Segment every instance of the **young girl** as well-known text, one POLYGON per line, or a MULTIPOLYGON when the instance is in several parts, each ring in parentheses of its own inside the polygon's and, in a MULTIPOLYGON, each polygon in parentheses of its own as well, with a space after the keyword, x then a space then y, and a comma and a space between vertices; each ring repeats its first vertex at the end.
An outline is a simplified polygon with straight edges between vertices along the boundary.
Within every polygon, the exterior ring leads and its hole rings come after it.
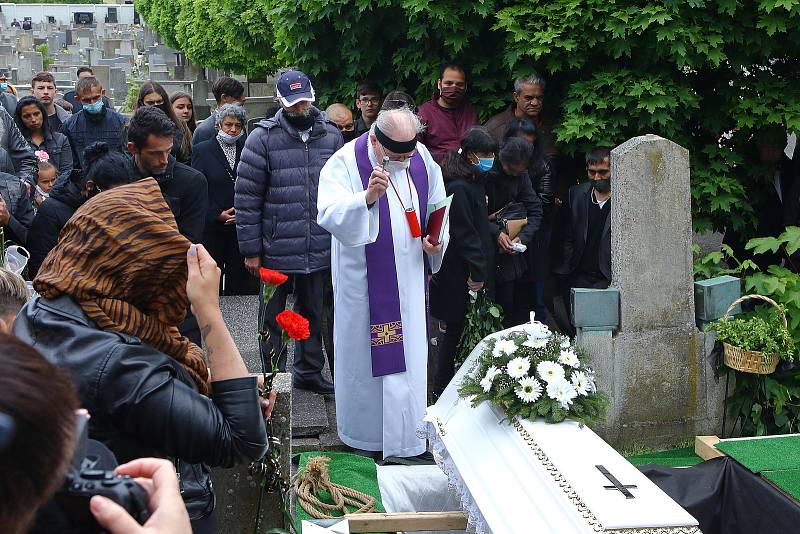
POLYGON ((176 116, 184 121, 191 132, 193 133, 196 128, 196 122, 193 110, 193 103, 191 95, 189 93, 182 91, 178 91, 170 95, 170 101, 174 112, 176 116))
POLYGON ((56 181, 57 175, 57 170, 55 166, 46 159, 43 159, 40 154, 41 150, 35 153, 39 156, 37 181, 33 197, 33 207, 35 211, 49 195, 52 188, 56 181))

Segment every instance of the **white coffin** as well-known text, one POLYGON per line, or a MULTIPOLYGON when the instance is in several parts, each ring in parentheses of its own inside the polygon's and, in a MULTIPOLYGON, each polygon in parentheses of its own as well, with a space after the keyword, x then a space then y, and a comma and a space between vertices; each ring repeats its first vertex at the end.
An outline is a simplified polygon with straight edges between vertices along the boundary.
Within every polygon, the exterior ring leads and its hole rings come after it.
POLYGON ((686 534, 700 534, 697 521, 591 430, 572 421, 555 424, 522 420, 509 422, 502 411, 485 402, 474 409, 467 400, 458 398, 458 388, 465 374, 472 369, 484 345, 485 339, 471 354, 436 404, 427 409, 426 428, 437 463, 446 473, 453 488, 460 494, 462 507, 468 515, 469 530, 481 534, 553 533, 686 534), (637 486, 630 490, 636 498, 628 499, 619 491, 604 489, 611 483, 595 466, 602 465, 623 484, 637 486))

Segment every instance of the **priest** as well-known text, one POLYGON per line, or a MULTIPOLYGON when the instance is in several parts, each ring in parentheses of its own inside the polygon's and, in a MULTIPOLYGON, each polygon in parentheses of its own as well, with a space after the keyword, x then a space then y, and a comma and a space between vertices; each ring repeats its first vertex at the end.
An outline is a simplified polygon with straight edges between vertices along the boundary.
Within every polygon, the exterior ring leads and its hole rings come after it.
POLYGON ((427 204, 442 201, 446 195, 440 169, 425 146, 415 141, 423 126, 409 108, 381 111, 369 131, 347 144, 332 156, 320 172, 318 199, 318 223, 332 234, 332 274, 334 294, 335 391, 338 433, 344 443, 356 449, 382 452, 384 457, 409 457, 425 453, 426 443, 415 432, 425 413, 427 397, 427 316, 426 293, 428 275, 439 270, 447 244, 447 234, 438 244, 425 234, 427 204))

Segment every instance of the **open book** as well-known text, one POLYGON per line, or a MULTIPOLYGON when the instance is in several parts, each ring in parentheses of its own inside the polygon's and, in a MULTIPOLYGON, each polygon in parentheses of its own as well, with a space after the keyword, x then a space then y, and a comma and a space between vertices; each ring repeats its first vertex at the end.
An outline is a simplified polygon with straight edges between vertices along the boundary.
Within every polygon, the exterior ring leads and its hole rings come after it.
POLYGON ((444 233, 449 216, 449 212, 453 195, 449 195, 442 201, 432 204, 428 204, 427 209, 426 234, 432 244, 436 245, 442 241, 444 233))

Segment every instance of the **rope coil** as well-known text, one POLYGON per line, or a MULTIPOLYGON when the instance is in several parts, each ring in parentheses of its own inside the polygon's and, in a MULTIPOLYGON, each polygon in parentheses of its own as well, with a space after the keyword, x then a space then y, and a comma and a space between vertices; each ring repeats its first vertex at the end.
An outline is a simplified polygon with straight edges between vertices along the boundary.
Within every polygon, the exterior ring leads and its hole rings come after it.
POLYGON ((343 515, 376 512, 375 503, 375 497, 339 484, 333 483, 330 479, 327 463, 331 460, 326 456, 318 456, 308 460, 304 471, 296 476, 294 483, 294 490, 302 508, 311 516, 317 519, 330 519, 339 517, 343 515), (322 491, 328 491, 334 504, 324 503, 315 496, 322 491), (336 515, 332 515, 331 512, 340 512, 336 515))

